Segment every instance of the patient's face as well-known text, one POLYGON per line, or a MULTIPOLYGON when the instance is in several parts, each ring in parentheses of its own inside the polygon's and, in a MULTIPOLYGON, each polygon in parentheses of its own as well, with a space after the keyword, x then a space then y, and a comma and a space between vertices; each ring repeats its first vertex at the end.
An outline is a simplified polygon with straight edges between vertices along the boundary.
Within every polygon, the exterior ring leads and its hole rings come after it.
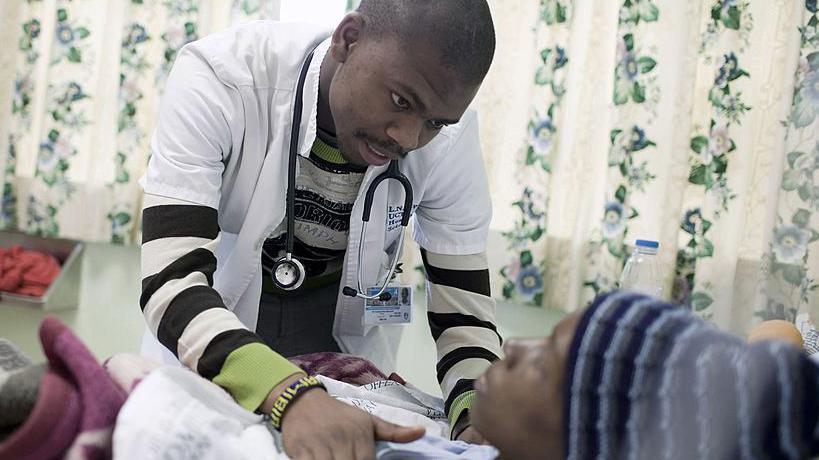
POLYGON ((475 383, 477 397, 471 411, 471 420, 475 427, 486 439, 500 450, 503 458, 511 459, 546 458, 562 458, 562 438, 563 383, 568 351, 580 314, 573 314, 561 321, 550 336, 544 339, 510 339, 504 346, 505 358, 493 364, 475 383))

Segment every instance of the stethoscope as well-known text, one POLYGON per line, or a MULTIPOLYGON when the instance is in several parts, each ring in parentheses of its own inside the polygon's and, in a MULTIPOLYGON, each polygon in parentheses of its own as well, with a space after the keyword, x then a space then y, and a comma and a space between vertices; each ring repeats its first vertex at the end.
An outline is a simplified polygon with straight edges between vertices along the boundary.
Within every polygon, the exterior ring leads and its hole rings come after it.
MULTIPOLYGON (((411 216, 413 199, 412 186, 408 179, 400 170, 396 160, 392 160, 385 171, 373 179, 366 192, 362 217, 362 227, 358 245, 357 290, 347 285, 342 290, 343 294, 350 297, 357 297, 369 300, 388 301, 392 296, 386 289, 396 270, 407 227, 411 216), (390 179, 398 181, 403 188, 405 194, 401 222, 401 231, 395 253, 389 266, 389 272, 376 293, 368 296, 362 284, 362 268, 364 239, 371 212, 374 195, 380 183, 390 179)), ((297 86, 291 130, 288 172, 288 185, 286 199, 286 254, 274 262, 270 275, 275 286, 286 291, 297 290, 306 279, 306 272, 303 264, 293 256, 295 236, 295 190, 299 135, 303 105, 303 90, 306 77, 313 55, 312 50, 302 66, 297 86)))

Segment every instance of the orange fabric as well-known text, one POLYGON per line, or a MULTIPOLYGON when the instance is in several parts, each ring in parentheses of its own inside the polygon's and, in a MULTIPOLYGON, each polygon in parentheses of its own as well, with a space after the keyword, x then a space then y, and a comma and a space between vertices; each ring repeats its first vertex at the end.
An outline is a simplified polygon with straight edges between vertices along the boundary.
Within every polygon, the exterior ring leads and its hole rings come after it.
POLYGON ((8 292, 23 295, 39 297, 43 295, 49 286, 60 273, 60 264, 54 256, 42 252, 26 250, 17 245, 10 248, 0 248, 0 291, 8 292))

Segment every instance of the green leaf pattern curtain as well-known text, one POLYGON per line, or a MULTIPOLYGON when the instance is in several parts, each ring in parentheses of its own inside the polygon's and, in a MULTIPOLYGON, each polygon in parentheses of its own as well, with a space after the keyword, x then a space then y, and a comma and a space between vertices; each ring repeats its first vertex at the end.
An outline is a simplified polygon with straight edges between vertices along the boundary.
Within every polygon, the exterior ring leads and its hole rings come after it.
POLYGON ((659 240, 665 294, 728 329, 741 332, 756 320, 772 318, 792 319, 801 311, 819 315, 819 21, 816 1, 736 0, 634 0, 602 1, 542 0, 538 2, 490 1, 498 25, 499 59, 507 69, 493 69, 478 99, 495 210, 490 257, 494 269, 493 288, 500 299, 570 311, 582 307, 599 293, 614 288, 636 238, 659 240), (520 27, 520 18, 535 18, 530 28, 520 27))
MULTIPOLYGON (((494 290, 499 299, 572 311, 583 306, 597 293, 614 288, 636 237, 660 241, 665 294, 725 327, 741 332, 756 320, 777 317, 791 319, 801 311, 819 314, 819 23, 816 0, 628 0, 583 2, 575 0, 492 0, 499 42, 495 63, 476 101, 495 212, 489 246, 494 290)), ((279 0, 20 0, 0 3, 0 38, 13 50, 0 55, 0 170, 3 174, 0 226, 42 235, 128 243, 138 234, 140 198, 138 183, 150 152, 148 143, 165 77, 181 45, 237 22, 278 16, 279 0)), ((405 266, 416 266, 409 251, 405 266)))
POLYGON ((58 236, 119 243, 131 243, 138 232, 141 192, 137 182, 143 173, 149 156, 149 143, 165 79, 179 49, 188 42, 235 23, 260 18, 278 18, 279 0, 129 0, 117 1, 89 0, 16 0, 0 5, 0 39, 7 45, 0 71, 0 161, 3 182, 0 227, 45 236, 58 236))

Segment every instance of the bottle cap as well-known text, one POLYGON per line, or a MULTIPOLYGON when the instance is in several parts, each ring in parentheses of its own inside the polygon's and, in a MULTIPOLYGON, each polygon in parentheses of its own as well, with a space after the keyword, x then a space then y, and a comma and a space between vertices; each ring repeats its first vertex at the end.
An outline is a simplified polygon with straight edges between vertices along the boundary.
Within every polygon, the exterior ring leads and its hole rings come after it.
POLYGON ((659 243, 655 241, 637 239, 635 243, 637 247, 640 247, 656 249, 659 248, 659 243))

